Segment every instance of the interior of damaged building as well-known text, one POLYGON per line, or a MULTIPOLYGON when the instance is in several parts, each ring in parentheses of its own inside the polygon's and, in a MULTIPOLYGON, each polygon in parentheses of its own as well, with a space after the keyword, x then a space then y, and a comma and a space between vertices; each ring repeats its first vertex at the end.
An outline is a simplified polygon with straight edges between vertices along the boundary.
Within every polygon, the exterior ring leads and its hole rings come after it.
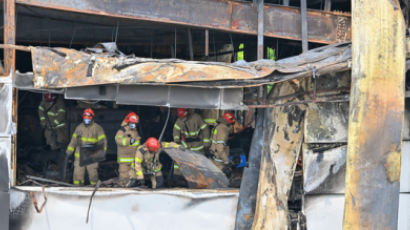
POLYGON ((172 1, 154 0, 95 1, 91 0, 2 0, 3 34, 0 75, 0 229, 232 229, 239 230, 410 229, 410 132, 407 73, 410 42, 408 38, 408 2, 396 0, 179 0, 172 1))

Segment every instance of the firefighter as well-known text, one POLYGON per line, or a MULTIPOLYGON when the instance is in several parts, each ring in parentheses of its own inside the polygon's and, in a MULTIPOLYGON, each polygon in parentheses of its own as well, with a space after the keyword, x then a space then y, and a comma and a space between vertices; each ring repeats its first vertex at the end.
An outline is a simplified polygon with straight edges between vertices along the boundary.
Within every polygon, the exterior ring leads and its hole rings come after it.
POLYGON ((205 109, 207 110, 202 110, 202 115, 203 119, 208 125, 209 126, 215 126, 217 125, 217 121, 219 117, 219 110, 215 109, 205 109))
POLYGON ((233 125, 235 122, 235 117, 233 113, 229 112, 225 112, 222 117, 218 121, 218 125, 212 130, 211 135, 211 145, 210 149, 211 157, 217 167, 222 170, 225 174, 229 175, 231 170, 230 166, 231 166, 229 159, 228 160, 229 154, 229 147, 227 143, 229 135, 233 133, 233 125))
POLYGON ((93 109, 88 108, 83 111, 83 123, 77 126, 73 134, 70 142, 67 148, 66 153, 68 155, 74 154, 74 162, 73 185, 84 185, 84 178, 85 170, 87 169, 89 180, 91 185, 95 185, 99 178, 98 175, 98 162, 93 163, 85 166, 80 166, 80 147, 89 145, 100 146, 106 151, 107 149, 107 140, 103 128, 94 121, 95 115, 93 109))
POLYGON ((209 129, 208 125, 204 122, 200 115, 196 113, 188 113, 188 110, 184 108, 177 108, 177 114, 178 118, 174 124, 173 133, 173 138, 175 143, 181 144, 184 148, 201 153, 203 152, 204 148, 208 148, 210 146, 210 142, 209 135, 210 137, 209 129))
POLYGON ((43 98, 38 108, 38 112, 41 126, 44 130, 44 134, 46 141, 47 145, 49 145, 51 150, 56 150, 60 148, 66 144, 68 140, 67 131, 67 127, 65 122, 66 118, 66 114, 64 102, 62 98, 50 93, 46 93, 43 98))
POLYGON ((117 161, 119 165, 119 174, 120 184, 125 185, 132 179, 136 178, 134 171, 134 158, 137 147, 140 145, 140 138, 139 134, 137 130, 137 125, 139 122, 139 118, 137 114, 132 112, 126 116, 121 125, 121 128, 117 132, 115 136, 115 140, 117 145, 117 161))
POLYGON ((162 186, 164 181, 161 170, 162 170, 162 165, 159 161, 159 155, 161 150, 159 141, 155 137, 151 137, 146 140, 145 144, 138 147, 135 156, 135 170, 136 180, 131 180, 130 187, 139 185, 140 186, 145 184, 144 175, 148 176, 151 182, 153 190, 154 189, 162 186))

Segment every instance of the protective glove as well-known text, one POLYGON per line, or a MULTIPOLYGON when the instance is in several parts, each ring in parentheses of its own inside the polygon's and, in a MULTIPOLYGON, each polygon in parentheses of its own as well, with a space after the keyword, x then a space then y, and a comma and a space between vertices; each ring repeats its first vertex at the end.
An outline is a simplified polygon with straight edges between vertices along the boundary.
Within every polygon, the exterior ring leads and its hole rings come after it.
POLYGON ((228 177, 231 175, 232 171, 232 169, 230 165, 226 165, 228 166, 225 166, 222 170, 224 174, 228 177))
POLYGON ((144 186, 145 185, 145 181, 142 179, 136 180, 138 179, 131 179, 127 186, 129 188, 133 187, 137 187, 144 186))
POLYGON ((214 156, 215 155, 208 151, 205 152, 205 157, 210 158, 208 159, 212 159, 214 156))
POLYGON ((163 176, 156 176, 156 184, 157 182, 156 188, 161 188, 164 184, 164 180, 163 176))
POLYGON ((145 186, 145 180, 143 179, 139 179, 139 181, 138 179, 136 183, 137 185, 136 186, 138 187, 145 186))
POLYGON ((137 180, 136 179, 132 179, 127 183, 126 187, 131 188, 132 187, 136 187, 137 180))

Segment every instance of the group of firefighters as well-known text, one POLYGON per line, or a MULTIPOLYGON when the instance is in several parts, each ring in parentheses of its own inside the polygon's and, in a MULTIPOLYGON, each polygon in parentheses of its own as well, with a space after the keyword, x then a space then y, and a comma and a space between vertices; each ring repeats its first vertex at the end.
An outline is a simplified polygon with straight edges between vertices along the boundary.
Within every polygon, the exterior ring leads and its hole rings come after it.
MULTIPOLYGON (((229 147, 227 143, 229 135, 233 133, 235 120, 234 113, 226 112, 219 118, 219 110, 207 110, 203 119, 199 114, 184 108, 178 108, 176 112, 178 117, 173 127, 173 142, 164 142, 160 143, 156 137, 150 137, 142 144, 137 128, 139 117, 134 111, 127 114, 115 136, 117 147, 117 159, 119 166, 119 182, 121 186, 128 187, 141 186, 145 184, 145 179, 150 179, 153 188, 162 187, 164 180, 162 174, 162 165, 159 160, 161 147, 181 147, 204 155, 213 161, 216 166, 227 175, 231 169, 231 164, 229 160, 229 147)), ((107 150, 107 138, 102 127, 95 122, 95 113, 90 107, 83 111, 82 117, 84 121, 76 127, 66 150, 68 156, 74 154, 74 162, 73 185, 84 185, 85 170, 87 171, 90 184, 95 185, 98 180, 98 162, 80 166, 80 155, 84 146, 94 146, 94 149, 99 149, 107 150)), ((43 127, 47 144, 54 150, 64 145, 67 139, 67 128, 65 124, 65 107, 62 99, 52 94, 46 93, 38 108, 41 126, 43 127)), ((178 174, 179 166, 174 164, 174 173, 178 174)))

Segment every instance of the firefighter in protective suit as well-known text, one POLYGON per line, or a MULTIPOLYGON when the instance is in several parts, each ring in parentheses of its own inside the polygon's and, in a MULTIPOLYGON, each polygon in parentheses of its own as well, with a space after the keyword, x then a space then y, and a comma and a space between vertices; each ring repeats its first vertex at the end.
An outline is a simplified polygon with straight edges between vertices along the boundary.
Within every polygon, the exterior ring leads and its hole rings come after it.
POLYGON ((211 146, 210 148, 211 158, 216 166, 220 169, 226 174, 229 175, 231 170, 231 164, 228 158, 229 156, 229 147, 227 143, 229 135, 233 133, 233 125, 235 121, 235 117, 233 113, 227 111, 218 121, 218 125, 212 130, 211 135, 211 146))
POLYGON ((68 136, 67 135, 67 127, 65 123, 66 118, 66 114, 64 102, 62 98, 50 93, 46 93, 43 98, 38 108, 38 112, 41 126, 44 130, 44 135, 46 140, 46 144, 50 146, 51 150, 56 150, 60 148, 67 143, 68 136))
POLYGON ((201 116, 196 113, 188 113, 187 109, 181 108, 177 108, 177 114, 178 118, 174 125, 173 132, 173 136, 174 142, 180 144, 185 148, 194 151, 202 153, 205 148, 209 147, 210 143, 209 135, 210 137, 209 129, 208 125, 204 122, 201 116))
POLYGON ((139 122, 139 118, 137 114, 132 112, 126 116, 121 125, 121 128, 117 132, 115 136, 115 140, 117 145, 117 161, 119 165, 119 174, 120 184, 125 185, 130 182, 131 179, 136 179, 136 176, 134 172, 134 159, 137 148, 140 144, 140 139, 141 139, 137 130, 137 125, 139 122))
POLYGON ((219 110, 215 109, 204 109, 206 110, 202 110, 202 115, 204 122, 208 124, 208 126, 215 126, 217 125, 217 121, 219 117, 219 110))
POLYGON ((162 165, 159 161, 159 155, 161 150, 159 141, 155 137, 151 137, 146 140, 145 144, 138 147, 135 156, 135 170, 136 180, 131 180, 130 187, 145 185, 144 175, 149 177, 153 189, 157 188, 162 186, 164 181, 161 170, 162 170, 162 165))
POLYGON ((80 147, 87 145, 96 145, 101 146, 101 144, 106 152, 107 148, 107 140, 103 128, 94 121, 95 115, 93 109, 88 108, 83 111, 83 123, 77 126, 73 134, 70 142, 67 148, 66 153, 68 155, 74 154, 74 162, 73 185, 84 185, 84 179, 86 169, 88 171, 89 180, 91 185, 95 185, 99 179, 98 174, 98 162, 94 163, 84 166, 80 166, 80 147))

